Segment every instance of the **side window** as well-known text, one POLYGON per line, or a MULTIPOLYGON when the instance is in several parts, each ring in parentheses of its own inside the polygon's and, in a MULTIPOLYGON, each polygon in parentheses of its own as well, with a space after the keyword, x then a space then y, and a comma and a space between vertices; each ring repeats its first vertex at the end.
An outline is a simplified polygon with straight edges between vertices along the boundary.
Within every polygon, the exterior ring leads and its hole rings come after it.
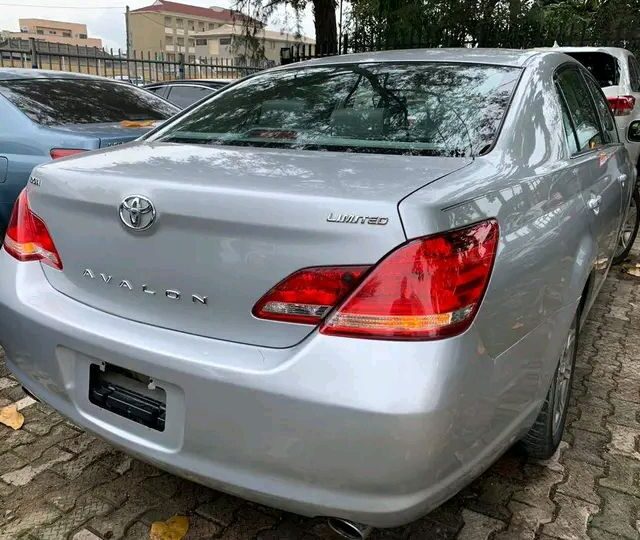
POLYGON ((599 86, 589 77, 584 76, 585 79, 591 91, 596 108, 604 131, 603 133, 605 141, 609 143, 614 142, 619 142, 619 139, 615 122, 608 104, 599 86))
POLYGON ((634 92, 640 92, 640 68, 636 59, 634 56, 629 56, 628 59, 629 66, 630 80, 631 90, 634 92))
POLYGON ((211 89, 202 87, 185 85, 173 85, 171 89, 168 99, 174 104, 181 108, 184 108, 190 105, 212 93, 211 89))
POLYGON ((562 113, 562 118, 566 142, 570 154, 572 155, 578 152, 577 137, 571 118, 567 109, 567 105, 556 82, 562 113))
POLYGON ((596 148, 604 144, 600 123, 590 92, 580 72, 576 69, 566 69, 557 74, 557 83, 564 98, 576 132, 579 152, 596 148))
POLYGON ((147 88, 145 89, 154 93, 159 96, 164 98, 167 92, 168 88, 163 86, 159 86, 161 87, 155 87, 147 88))

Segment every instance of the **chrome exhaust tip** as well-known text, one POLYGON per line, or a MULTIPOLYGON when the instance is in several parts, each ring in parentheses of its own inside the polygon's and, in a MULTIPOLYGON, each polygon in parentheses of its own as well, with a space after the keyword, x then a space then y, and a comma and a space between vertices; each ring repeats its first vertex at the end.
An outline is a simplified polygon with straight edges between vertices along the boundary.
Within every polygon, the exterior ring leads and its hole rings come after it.
POLYGON ((373 530, 373 527, 363 524, 354 522, 340 518, 328 518, 327 522, 330 529, 343 538, 354 540, 365 540, 370 535, 373 530))

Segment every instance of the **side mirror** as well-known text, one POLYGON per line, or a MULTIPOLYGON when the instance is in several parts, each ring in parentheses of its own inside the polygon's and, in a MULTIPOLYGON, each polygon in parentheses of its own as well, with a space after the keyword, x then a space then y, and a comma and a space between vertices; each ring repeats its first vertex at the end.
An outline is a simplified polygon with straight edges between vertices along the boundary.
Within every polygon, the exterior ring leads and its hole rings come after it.
POLYGON ((634 142, 640 142, 640 120, 637 120, 630 123, 628 130, 628 137, 629 141, 634 142))

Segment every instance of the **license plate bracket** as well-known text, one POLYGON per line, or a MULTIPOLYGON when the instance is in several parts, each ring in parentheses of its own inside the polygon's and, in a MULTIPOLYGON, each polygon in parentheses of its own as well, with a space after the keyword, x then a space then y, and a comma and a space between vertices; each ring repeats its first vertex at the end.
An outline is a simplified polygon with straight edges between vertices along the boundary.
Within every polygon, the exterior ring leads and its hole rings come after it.
POLYGON ((89 401, 93 404, 110 412, 155 430, 163 432, 165 428, 166 414, 166 393, 164 389, 156 385, 151 377, 107 363, 90 364, 89 383, 89 401))

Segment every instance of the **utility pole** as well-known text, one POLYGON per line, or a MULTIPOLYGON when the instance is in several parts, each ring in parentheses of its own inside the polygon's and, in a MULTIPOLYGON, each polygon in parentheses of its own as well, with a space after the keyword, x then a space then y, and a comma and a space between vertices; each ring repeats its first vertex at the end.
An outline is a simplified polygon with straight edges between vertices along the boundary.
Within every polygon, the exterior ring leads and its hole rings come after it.
POLYGON ((125 19, 126 35, 126 50, 127 60, 130 56, 130 36, 129 21, 129 17, 130 9, 128 5, 126 7, 125 19))
POLYGON ((339 5, 339 27, 338 50, 338 54, 342 54, 342 46, 343 24, 343 0, 340 0, 339 5))

